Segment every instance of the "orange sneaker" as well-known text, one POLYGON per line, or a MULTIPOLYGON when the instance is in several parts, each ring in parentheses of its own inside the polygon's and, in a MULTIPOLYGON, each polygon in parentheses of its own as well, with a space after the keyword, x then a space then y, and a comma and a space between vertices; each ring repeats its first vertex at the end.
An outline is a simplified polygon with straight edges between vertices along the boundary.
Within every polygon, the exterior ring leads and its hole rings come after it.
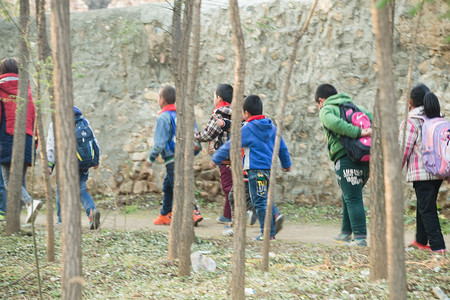
POLYGON ((159 214, 158 217, 153 220, 153 223, 156 225, 170 225, 171 221, 171 213, 166 214, 168 215, 163 215, 159 214))
POLYGON ((200 214, 199 210, 194 210, 193 213, 194 226, 198 226, 198 223, 202 221, 203 219, 202 215, 200 214))

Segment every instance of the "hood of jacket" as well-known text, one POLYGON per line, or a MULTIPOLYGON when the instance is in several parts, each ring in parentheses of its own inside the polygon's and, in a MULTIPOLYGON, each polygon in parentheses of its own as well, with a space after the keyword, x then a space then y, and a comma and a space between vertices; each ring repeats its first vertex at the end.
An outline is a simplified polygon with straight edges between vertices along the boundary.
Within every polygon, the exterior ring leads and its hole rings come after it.
POLYGON ((75 118, 75 121, 77 121, 83 118, 82 116, 82 112, 81 111, 78 107, 74 106, 73 107, 74 114, 75 118))
POLYGON ((334 105, 339 105, 343 103, 347 103, 348 102, 353 103, 353 102, 350 96, 344 93, 338 93, 340 94, 333 95, 326 99, 323 106, 334 105))
POLYGON ((273 126, 273 124, 272 120, 268 118, 263 119, 252 120, 252 121, 246 123, 248 127, 249 130, 254 133, 254 135, 259 137, 263 142, 268 142, 270 137, 271 130, 273 126))
POLYGON ((7 95, 17 95, 18 93, 18 83, 19 77, 18 79, 18 74, 12 73, 8 73, 0 75, 0 90, 1 90, 7 95))

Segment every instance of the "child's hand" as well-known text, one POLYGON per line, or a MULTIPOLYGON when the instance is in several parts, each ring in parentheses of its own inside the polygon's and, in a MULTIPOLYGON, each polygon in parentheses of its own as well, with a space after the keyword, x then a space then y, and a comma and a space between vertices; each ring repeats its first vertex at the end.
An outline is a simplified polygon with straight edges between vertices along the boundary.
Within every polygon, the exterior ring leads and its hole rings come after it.
POLYGON ((218 165, 212 161, 210 161, 210 167, 212 168, 216 168, 218 165))
POLYGON ((286 172, 290 172, 291 171, 291 167, 287 167, 289 168, 281 168, 282 171, 286 172))
POLYGON ((362 129, 361 132, 361 137, 371 136, 372 130, 371 128, 366 128, 368 129, 362 129))
POLYGON ((217 117, 214 113, 213 118, 215 119, 216 123, 217 126, 222 128, 225 127, 225 121, 221 119, 217 118, 217 117))
POLYGON ((147 167, 151 168, 152 166, 152 162, 151 161, 147 159, 146 162, 147 167))

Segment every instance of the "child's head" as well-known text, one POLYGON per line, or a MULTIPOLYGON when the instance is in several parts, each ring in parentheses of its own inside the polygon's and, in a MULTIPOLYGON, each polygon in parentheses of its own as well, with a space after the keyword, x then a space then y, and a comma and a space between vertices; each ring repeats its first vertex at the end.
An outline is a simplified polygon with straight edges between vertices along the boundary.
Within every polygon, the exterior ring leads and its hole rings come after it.
POLYGON ((17 74, 19 73, 19 69, 18 64, 16 60, 12 58, 4 58, 0 63, 0 75, 2 75, 8 73, 13 73, 17 74))
POLYGON ((227 84, 219 84, 216 89, 215 92, 214 97, 214 101, 216 105, 221 101, 225 101, 229 103, 233 102, 232 101, 233 95, 233 88, 231 85, 227 84))
POLYGON ((167 85, 160 89, 158 102, 161 108, 165 107, 166 105, 175 103, 176 99, 176 97, 175 88, 167 85))
POLYGON ((318 86, 315 93, 315 102, 319 104, 321 100, 319 99, 325 99, 325 100, 331 96, 338 94, 338 93, 336 88, 330 84, 322 84, 318 86))
POLYGON ((423 84, 418 84, 411 90, 410 97, 410 105, 412 105, 412 107, 418 107, 423 105, 423 102, 425 94, 431 90, 425 85, 423 84))
POLYGON ((255 95, 249 95, 244 99, 243 110, 243 119, 246 120, 252 116, 258 115, 262 115, 263 113, 263 105, 262 101, 259 96, 255 95))
POLYGON ((439 101, 437 97, 434 93, 431 92, 427 92, 424 97, 423 99, 424 111, 426 116, 431 119, 432 118, 440 117, 441 116, 440 111, 440 106, 439 101))

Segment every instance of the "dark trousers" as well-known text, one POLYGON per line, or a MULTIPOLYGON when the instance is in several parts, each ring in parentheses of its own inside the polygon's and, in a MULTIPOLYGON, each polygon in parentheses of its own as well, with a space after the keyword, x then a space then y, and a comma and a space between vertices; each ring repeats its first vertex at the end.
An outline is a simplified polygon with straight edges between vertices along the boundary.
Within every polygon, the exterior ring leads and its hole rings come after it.
POLYGON ((223 216, 226 218, 230 219, 232 218, 231 207, 229 201, 229 196, 232 186, 232 181, 231 166, 229 165, 221 165, 220 168, 220 175, 221 179, 222 189, 225 194, 225 202, 223 212, 223 216))
POLYGON ((166 164, 166 175, 163 182, 163 189, 162 189, 164 194, 162 207, 160 213, 162 215, 166 215, 171 212, 172 212, 173 196, 174 178, 174 162, 173 162, 166 164))
POLYGON ((425 245, 429 244, 432 250, 438 250, 445 249, 445 244, 439 221, 436 202, 439 189, 442 183, 442 180, 433 180, 429 181, 419 181, 413 182, 413 187, 414 187, 417 199, 416 226, 416 241, 421 244, 425 245))

